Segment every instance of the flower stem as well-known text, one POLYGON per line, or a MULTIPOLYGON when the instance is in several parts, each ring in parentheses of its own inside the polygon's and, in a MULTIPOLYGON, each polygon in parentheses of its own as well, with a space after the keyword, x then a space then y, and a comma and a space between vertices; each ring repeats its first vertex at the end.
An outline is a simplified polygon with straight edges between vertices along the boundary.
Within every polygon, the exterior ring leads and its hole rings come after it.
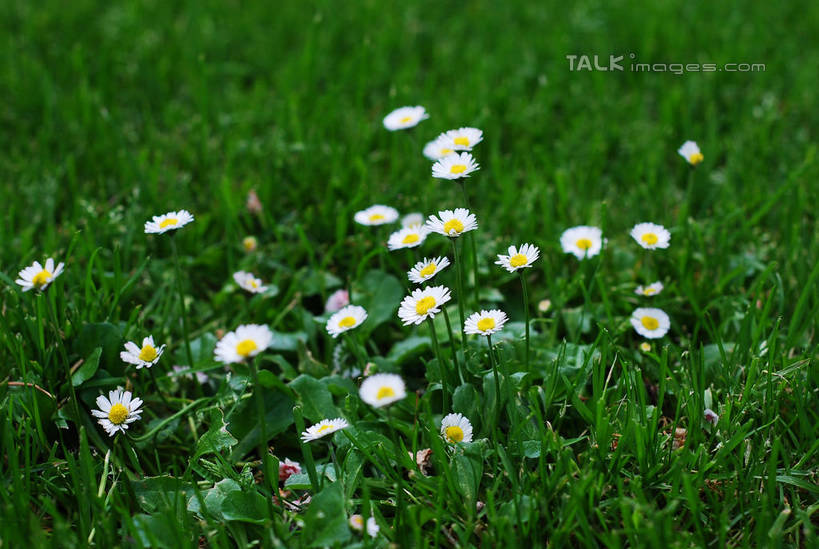
MULTIPOLYGON (((473 282, 474 306, 478 309, 480 305, 479 301, 478 278, 478 258, 474 234, 470 232, 469 237, 472 256, 473 282)), ((461 179, 461 185, 465 206, 468 210, 472 211, 470 205, 465 185, 461 179)))
POLYGON ((153 366, 148 366, 146 369, 148 370, 156 390, 160 397, 162 401, 166 406, 170 408, 170 405, 165 396, 161 390, 156 376, 154 372, 153 366))
MULTIPOLYGON (((442 308, 448 332, 449 336, 449 340, 454 364, 455 364, 458 376, 462 384, 464 383, 464 379, 459 360, 457 356, 457 352, 450 321, 448 314, 445 307, 442 308)), ((460 335, 463 337, 463 334, 460 335)))
POLYGON ((312 453, 312 450, 308 442, 303 441, 300 434, 305 431, 305 427, 301 405, 296 405, 293 409, 294 420, 299 437, 298 439, 300 445, 310 481, 313 494, 318 493, 319 489, 318 478, 312 453))
MULTIPOLYGON (((463 328, 465 322, 463 285, 463 272, 461 263, 459 259, 456 239, 452 239, 455 268, 456 270, 457 298, 460 320, 460 327, 463 328)), ((464 356, 466 356, 465 349, 465 337, 462 333, 461 341, 461 345, 464 356)))
POLYGON ((491 335, 487 335, 488 347, 488 353, 495 383, 495 412, 492 424, 493 426, 493 430, 497 428, 499 420, 501 402, 500 397, 500 380, 497 366, 494 359, 493 352, 493 346, 491 340, 491 335))
POLYGON ((446 379, 446 366, 444 363, 441 353, 439 344, 435 330, 434 322, 432 317, 428 317, 431 336, 435 353, 438 360, 439 370, 442 388, 442 394, 443 408, 445 411, 449 409, 449 397, 446 379))
POLYGON ((530 317, 527 280, 524 273, 525 269, 519 270, 522 285, 523 299, 523 303, 525 315, 525 363, 526 371, 529 371, 530 357, 530 317))
POLYGON ((177 291, 179 298, 181 319, 182 323, 184 344, 187 358, 190 367, 194 368, 194 364, 190 345, 186 311, 181 281, 182 281, 177 248, 175 241, 175 235, 172 235, 170 240, 172 249, 177 291))

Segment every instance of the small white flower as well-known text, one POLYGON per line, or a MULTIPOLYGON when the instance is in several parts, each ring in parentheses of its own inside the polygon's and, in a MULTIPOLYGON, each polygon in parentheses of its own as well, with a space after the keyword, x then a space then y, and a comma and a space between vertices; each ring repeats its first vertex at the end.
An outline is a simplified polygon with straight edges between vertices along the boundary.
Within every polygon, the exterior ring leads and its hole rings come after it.
POLYGON ((228 364, 238 362, 255 356, 266 349, 272 342, 273 335, 270 329, 265 325, 248 324, 239 326, 234 332, 227 333, 217 344, 214 353, 214 361, 228 364))
POLYGON ((539 312, 544 313, 548 312, 551 307, 551 301, 548 299, 544 299, 538 302, 538 310, 539 312))
POLYGON ((639 347, 644 352, 649 352, 653 349, 652 348, 651 344, 647 342, 642 342, 639 347))
POLYGON ((326 327, 327 332, 334 338, 345 332, 353 329, 361 325, 366 319, 368 315, 366 311, 363 307, 355 305, 350 305, 341 309, 332 315, 327 322, 326 327))
POLYGON ((704 157, 699 148, 696 142, 688 140, 684 142, 677 152, 691 165, 695 166, 703 161, 704 157))
POLYGON ((358 531, 362 531, 364 528, 364 521, 362 515, 358 514, 353 514, 355 515, 351 515, 348 522, 350 527, 354 530, 358 531))
POLYGON ((649 339, 654 339, 663 337, 670 330, 670 320, 667 314, 660 309, 654 308, 637 308, 631 315, 630 321, 634 329, 642 336, 649 339))
POLYGON ((646 296, 653 296, 658 294, 662 291, 664 287, 662 282, 658 281, 645 286, 639 285, 635 290, 635 294, 646 296))
POLYGON ((403 216, 401 219, 401 225, 404 227, 410 227, 416 225, 423 225, 425 220, 424 215, 418 212, 413 212, 403 216))
POLYGON ((25 292, 35 288, 41 291, 45 290, 53 280, 63 272, 64 264, 62 261, 55 267, 53 258, 48 258, 45 263, 45 268, 37 261, 22 270, 18 274, 18 278, 15 282, 23 288, 21 289, 25 292))
POLYGON ((592 257, 596 255, 601 251, 603 242, 601 229, 591 226, 576 226, 563 232, 560 239, 561 245, 564 252, 573 254, 579 259, 583 259, 592 257))
POLYGON ((630 234, 639 245, 646 249, 669 248, 671 234, 663 226, 652 223, 639 223, 633 227, 630 234))
POLYGON ((325 305, 325 313, 332 313, 337 311, 349 304, 349 294, 347 290, 343 289, 339 289, 329 296, 325 305))
POLYGON ((303 442, 309 442, 323 437, 345 428, 349 426, 348 422, 342 418, 337 418, 333 419, 325 419, 316 424, 315 424, 308 428, 300 435, 303 442))
POLYGON ((392 223, 398 219, 399 215, 398 211, 391 207, 383 205, 376 204, 364 210, 359 211, 354 215, 354 219, 357 223, 368 226, 377 226, 392 223))
POLYGON ((423 151, 424 156, 433 161, 437 161, 451 154, 455 153, 456 147, 452 140, 443 135, 427 143, 424 148, 423 151))
POLYGON ((461 153, 454 153, 438 160, 432 167, 432 177, 452 180, 467 177, 473 172, 479 169, 480 165, 475 161, 471 154, 467 152, 461 153))
POLYGON ((470 421, 460 413, 451 413, 443 418, 441 428, 441 434, 448 443, 452 443, 471 442, 473 437, 473 428, 470 421))
POLYGON ((424 241, 429 233, 429 229, 419 223, 418 225, 403 228, 395 232, 390 235, 387 243, 388 249, 392 251, 400 249, 417 247, 424 241))
POLYGON ((120 353, 120 357, 124 362, 136 365, 137 370, 143 367, 150 367, 157 363, 164 351, 166 345, 156 346, 153 337, 150 335, 143 339, 141 348, 131 341, 125 343, 125 349, 127 350, 120 353))
POLYGON ((107 399, 103 394, 96 398, 96 403, 99 409, 91 412, 94 417, 98 418, 98 422, 110 436, 114 436, 118 432, 123 432, 128 429, 129 425, 135 421, 140 419, 142 400, 138 398, 132 398, 131 392, 118 389, 110 392, 107 399))
POLYGON ((507 315, 503 311, 495 309, 496 310, 484 310, 472 314, 465 320, 464 327, 464 333, 471 335, 480 335, 489 336, 501 330, 508 319, 507 315))
POLYGON ((378 535, 380 528, 377 523, 374 517, 370 516, 372 517, 368 518, 366 527, 368 535, 372 538, 374 538, 378 535))
POLYGON ((468 127, 462 127, 462 128, 450 130, 440 136, 450 140, 454 145, 455 150, 461 150, 470 151, 472 148, 483 140, 483 133, 480 129, 468 127))
POLYGON ((262 280, 257 278, 251 273, 243 271, 239 271, 233 274, 233 278, 239 287, 251 293, 263 293, 267 288, 263 283, 262 280))
POLYGON ((464 208, 458 208, 454 210, 445 210, 437 212, 440 217, 431 214, 426 222, 426 226, 430 231, 447 236, 455 238, 466 232, 476 229, 478 227, 475 215, 469 212, 469 210, 464 208))
POLYGON ((161 234, 171 230, 176 230, 195 220, 193 215, 186 210, 168 212, 160 216, 153 216, 152 220, 144 223, 144 232, 147 234, 161 234))
POLYGON ((431 259, 425 258, 421 261, 416 263, 408 273, 407 272, 409 280, 417 284, 421 284, 427 281, 433 277, 439 272, 451 264, 447 257, 436 257, 431 259))
POLYGON ((379 408, 390 404, 406 397, 406 390, 404 381, 399 375, 387 373, 380 373, 368 377, 363 381, 359 391, 359 395, 363 401, 372 406, 379 408))
POLYGON ((440 312, 442 306, 451 299, 450 290, 443 286, 435 286, 422 289, 415 289, 410 296, 406 296, 402 301, 398 313, 398 317, 402 320, 404 325, 419 324, 429 317, 433 319, 435 315, 440 312))
POLYGON ((503 267, 510 272, 514 272, 520 269, 530 267, 539 257, 539 251, 538 247, 527 243, 522 245, 519 249, 514 246, 508 247, 508 255, 504 255, 498 254, 498 260, 494 263, 503 267))
POLYGON ((388 130, 393 131, 410 128, 415 126, 423 120, 430 118, 423 106, 406 106, 394 110, 384 117, 383 122, 384 127, 388 130))

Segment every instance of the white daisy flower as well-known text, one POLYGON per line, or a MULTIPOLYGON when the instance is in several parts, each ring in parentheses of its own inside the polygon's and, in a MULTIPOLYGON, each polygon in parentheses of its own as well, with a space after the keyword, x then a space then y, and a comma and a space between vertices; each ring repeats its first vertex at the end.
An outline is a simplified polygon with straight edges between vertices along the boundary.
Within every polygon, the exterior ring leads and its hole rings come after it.
POLYGON ((153 216, 152 220, 144 223, 144 232, 147 234, 161 234, 171 230, 178 229, 195 220, 193 215, 186 210, 168 212, 160 216, 153 216))
POLYGON ((436 257, 431 259, 425 258, 421 261, 416 263, 407 274, 410 281, 417 284, 421 284, 432 278, 439 272, 451 264, 447 257, 436 257))
POLYGON ((508 247, 508 255, 504 255, 498 254, 498 260, 494 263, 503 267, 510 272, 514 272, 520 269, 530 267, 539 257, 539 248, 530 244, 523 244, 519 249, 514 246, 508 247))
POLYGON ((361 399, 368 404, 377 408, 385 406, 402 399, 407 395, 404 381, 399 375, 387 373, 381 373, 366 377, 361 386, 359 392, 361 399))
POLYGON ((367 521, 366 528, 368 534, 371 538, 375 538, 378 534, 380 529, 374 517, 371 516, 367 521))
POLYGON ((639 285, 635 290, 635 294, 646 296, 653 296, 659 294, 664 288, 663 284, 659 280, 646 286, 639 285))
POLYGON ((663 226, 651 223, 639 223, 633 227, 630 234, 639 245, 646 249, 669 248, 671 234, 663 226))
POLYGON ((21 289, 25 292, 35 288, 41 291, 45 290, 53 280, 63 272, 65 263, 61 262, 55 267, 53 258, 48 258, 45 263, 45 268, 37 261, 22 270, 18 274, 18 278, 15 282, 23 288, 21 289))
POLYGON ((345 428, 349 426, 348 422, 342 418, 337 418, 333 419, 325 419, 316 424, 315 424, 308 428, 300 435, 303 442, 309 442, 323 437, 345 428))
POLYGON ((463 150, 470 151, 472 148, 483 140, 483 133, 480 129, 468 127, 462 127, 462 128, 450 130, 440 136, 449 139, 455 146, 455 150, 463 150))
POLYGON ((325 313, 332 313, 337 311, 349 304, 349 294, 347 290, 343 289, 339 289, 329 296, 325 305, 325 313))
POLYGON ((242 245, 245 251, 249 253, 255 251, 258 246, 258 242, 255 236, 246 236, 242 241, 242 245))
POLYGON ((644 352, 649 352, 653 349, 652 348, 651 344, 647 342, 642 342, 639 347, 644 352))
POLYGON ((228 364, 238 362, 255 356, 266 349, 272 341, 273 335, 270 329, 265 325, 248 324, 239 326, 235 331, 227 333, 217 344, 214 351, 214 361, 228 364))
POLYGON ((670 330, 670 320, 667 314, 659 308, 637 308, 631 315, 630 321, 634 329, 642 336, 649 339, 654 339, 663 337, 670 330))
POLYGON ((414 290, 410 296, 406 296, 402 301, 398 313, 398 317, 402 320, 404 325, 417 324, 421 323, 427 318, 434 318, 435 315, 440 312, 442 306, 451 299, 450 290, 443 286, 436 286, 414 290))
POLYGON ((696 142, 688 140, 684 142, 677 152, 691 165, 695 166, 703 161, 704 157, 699 148, 696 142))
POLYGON ((430 118, 423 106, 406 106, 394 110, 384 117, 383 122, 384 127, 389 131, 393 131, 410 128, 415 126, 423 120, 430 118))
POLYGON ((364 527, 364 521, 362 515, 358 514, 353 514, 355 515, 351 515, 348 522, 350 527, 354 530, 358 531, 362 531, 364 527))
POLYGON ((475 215, 471 213, 465 208, 458 208, 454 210, 445 210, 437 212, 440 218, 431 214, 426 222, 426 226, 430 231, 450 237, 457 237, 464 233, 478 228, 475 215))
POLYGON ((419 224, 407 227, 395 232, 390 235, 387 243, 388 249, 392 251, 400 249, 417 247, 424 241, 429 233, 429 229, 419 224))
POLYGON ((455 153, 456 147, 452 140, 443 135, 427 143, 424 148, 423 151, 424 156, 433 161, 437 161, 451 154, 455 153))
POLYGON ((441 434, 448 443, 471 442, 473 437, 473 428, 470 421, 460 413, 451 413, 443 418, 441 428, 441 434))
POLYGON ((361 325, 366 319, 368 315, 366 311, 363 307, 355 305, 350 305, 341 309, 332 315, 327 322, 326 327, 327 332, 334 338, 345 332, 353 329, 361 325))
POLYGON ((484 310, 472 314, 465 320, 464 327, 464 333, 471 335, 480 335, 489 336, 501 330, 508 319, 507 315, 503 311, 495 309, 496 310, 484 310))
POLYGON ((423 225, 425 220, 424 215, 418 212, 413 212, 403 216, 401 219, 401 223, 402 227, 410 227, 416 225, 423 225))
POLYGON ((357 223, 368 226, 375 226, 387 224, 395 222, 399 216, 398 211, 391 207, 377 204, 358 212, 354 215, 354 219, 357 223))
POLYGON ((562 234, 560 240, 562 248, 564 252, 573 254, 579 259, 583 259, 592 257, 596 255, 601 251, 603 242, 601 229, 591 226, 577 226, 566 230, 562 234))
POLYGON ((129 341, 125 343, 125 349, 127 350, 120 353, 121 360, 127 363, 136 365, 137 370, 143 367, 150 367, 157 363, 164 351, 166 345, 156 346, 153 337, 150 335, 143 339, 141 348, 133 342, 129 341))
POLYGON ((451 180, 469 177, 469 174, 479 169, 480 165, 475 161, 471 154, 467 152, 461 153, 454 153, 438 160, 432 167, 432 177, 451 180))
POLYGON ((98 418, 98 422, 110 436, 114 436, 118 432, 127 430, 130 424, 139 419, 140 419, 142 400, 138 398, 132 398, 131 392, 118 389, 110 392, 107 399, 103 394, 96 398, 96 403, 99 409, 91 412, 94 417, 98 418))
POLYGON ((263 283, 262 280, 257 278, 251 273, 243 271, 240 271, 233 274, 233 278, 239 287, 251 293, 261 293, 268 289, 263 283))

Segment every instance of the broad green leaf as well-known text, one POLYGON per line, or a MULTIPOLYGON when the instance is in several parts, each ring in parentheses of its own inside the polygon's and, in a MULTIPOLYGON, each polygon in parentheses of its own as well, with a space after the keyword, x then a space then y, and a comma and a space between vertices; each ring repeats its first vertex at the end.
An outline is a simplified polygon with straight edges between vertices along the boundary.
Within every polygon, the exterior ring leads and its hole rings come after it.
POLYGON ((213 453, 217 453, 231 448, 236 445, 238 441, 227 429, 228 424, 224 420, 222 409, 213 409, 210 411, 209 426, 208 431, 200 437, 197 443, 194 459, 206 454, 213 453))
POLYGON ((99 366, 100 357, 102 352, 102 347, 96 347, 76 372, 72 376, 72 385, 76 387, 82 385, 82 383, 94 376, 99 366))
POLYGON ((322 491, 315 495, 304 517, 304 530, 303 534, 305 545, 309 547, 322 547, 340 545, 347 541, 351 535, 348 525, 343 496, 341 487, 339 483, 333 483, 326 486, 322 491))
POLYGON ((288 385, 298 394, 299 399, 302 403, 305 417, 314 422, 327 418, 333 418, 341 416, 333 401, 332 395, 324 382, 307 375, 301 375, 288 385))

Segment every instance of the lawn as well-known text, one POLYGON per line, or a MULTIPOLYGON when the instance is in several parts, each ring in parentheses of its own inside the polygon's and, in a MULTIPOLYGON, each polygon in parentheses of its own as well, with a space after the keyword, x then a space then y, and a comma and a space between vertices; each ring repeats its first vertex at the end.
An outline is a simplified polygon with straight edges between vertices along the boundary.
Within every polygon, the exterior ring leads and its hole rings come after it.
POLYGON ((0 547, 496 547, 816 547, 819 524, 819 379, 816 333, 819 314, 818 129, 819 4, 638 2, 345 2, 8 0, 0 4, 0 398, 0 547), (469 150, 480 168, 457 180, 437 178, 422 149, 444 131, 479 127, 483 139, 469 150), (460 236, 419 233, 420 246, 391 250, 386 245, 405 214, 429 216, 468 207, 478 225, 440 223, 460 236), (451 263, 418 285, 406 275, 416 262, 439 257, 451 263), (422 105, 429 118, 397 117, 408 128, 388 130, 382 120, 395 108, 422 105), (332 317, 330 298, 361 307, 332 317), (647 238, 629 235, 642 222, 657 223, 647 238), (702 157, 677 152, 687 140, 696 141, 702 157), (657 280, 663 289, 649 296, 634 291, 657 280), (562 239, 577 225, 601 229, 562 239), (514 273, 495 263, 509 255, 514 273), (391 209, 356 216, 375 204, 391 209), (517 256, 525 242, 539 248, 517 256))

